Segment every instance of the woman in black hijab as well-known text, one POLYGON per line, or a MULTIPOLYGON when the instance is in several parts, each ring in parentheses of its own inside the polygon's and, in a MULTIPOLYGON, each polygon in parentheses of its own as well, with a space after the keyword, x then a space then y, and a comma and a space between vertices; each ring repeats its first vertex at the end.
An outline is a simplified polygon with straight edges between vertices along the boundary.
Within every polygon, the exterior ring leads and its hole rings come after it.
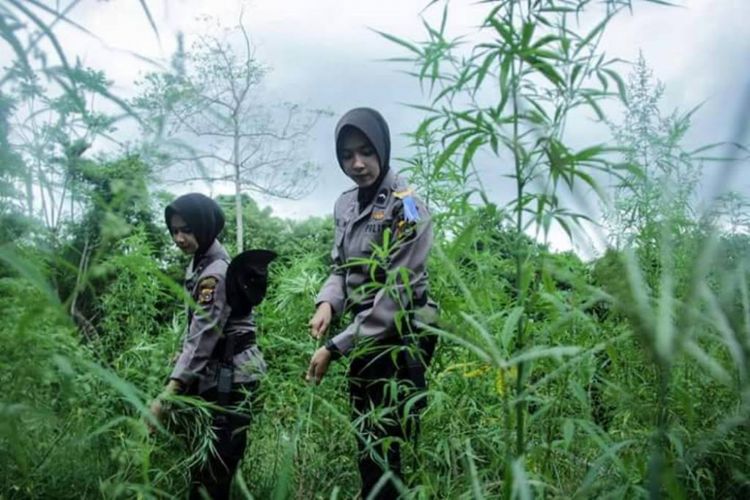
POLYGON ((390 168, 390 135, 387 123, 377 111, 369 108, 356 108, 345 114, 336 126, 336 152, 340 167, 357 185, 342 194, 334 204, 335 242, 332 250, 333 270, 316 299, 316 311, 310 321, 311 335, 321 339, 326 333, 334 315, 351 311, 355 318, 345 329, 331 338, 313 354, 308 370, 307 379, 318 384, 326 372, 330 361, 350 354, 349 385, 354 421, 358 428, 359 468, 362 484, 361 498, 396 498, 402 486, 400 442, 415 435, 420 408, 425 402, 425 371, 434 350, 434 337, 420 334, 418 322, 431 323, 437 312, 436 304, 428 300, 426 262, 432 243, 432 230, 429 214, 425 206, 390 168), (387 257, 379 258, 373 250, 387 247, 387 257), (371 265, 362 265, 363 260, 369 260, 371 265))
POLYGON ((185 288, 190 298, 188 309, 188 326, 181 350, 164 391, 151 405, 151 414, 160 421, 164 412, 162 399, 169 394, 184 394, 197 396, 224 407, 232 411, 213 411, 212 426, 215 432, 214 451, 206 462, 195 467, 191 472, 190 498, 203 498, 204 493, 215 499, 229 498, 231 481, 245 450, 247 442, 246 430, 250 420, 249 405, 266 368, 262 355, 255 342, 255 325, 249 308, 235 307, 234 313, 227 292, 229 256, 217 238, 224 226, 224 215, 215 201, 201 194, 191 193, 179 197, 165 208, 165 220, 173 240, 183 253, 193 256, 186 271, 185 288))

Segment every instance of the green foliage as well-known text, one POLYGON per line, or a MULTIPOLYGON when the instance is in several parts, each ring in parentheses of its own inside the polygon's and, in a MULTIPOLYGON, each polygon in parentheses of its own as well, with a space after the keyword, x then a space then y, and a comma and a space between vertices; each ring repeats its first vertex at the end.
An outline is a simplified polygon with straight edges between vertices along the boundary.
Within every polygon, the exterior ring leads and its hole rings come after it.
MULTIPOLYGON (((600 54, 598 43, 615 14, 639 2, 608 0, 595 27, 584 32, 575 21, 579 13, 590 14, 595 2, 585 0, 505 1, 488 2, 478 38, 449 39, 446 9, 438 27, 425 23, 427 41, 419 44, 383 33, 406 52, 414 78, 431 93, 425 119, 410 136, 416 151, 406 159, 413 182, 436 213, 437 237, 429 266, 431 295, 440 305, 439 346, 429 374, 430 392, 418 446, 404 446, 408 498, 746 498, 750 489, 750 337, 749 252, 747 200, 731 193, 703 218, 694 212, 698 167, 704 159, 681 146, 693 113, 662 115, 658 105, 662 91, 641 59, 628 80, 618 75, 619 63, 600 54), (543 242, 554 223, 569 231, 594 213, 574 212, 562 204, 564 191, 584 188, 606 195, 597 171, 615 174, 614 205, 607 229, 614 247, 588 264, 573 253, 553 253, 543 242), (568 145, 566 123, 581 111, 611 124, 616 142, 579 148, 568 145), (515 190, 510 200, 492 200, 483 184, 481 165, 506 168, 515 190), (604 119, 601 101, 616 98, 626 106, 622 125, 604 119)), ((113 120, 88 108, 86 95, 112 96, 105 75, 70 63, 40 11, 70 25, 69 15, 38 2, 11 1, 0 7, 0 33, 15 57, 0 85, 0 301, 5 325, 0 331, 0 498, 178 498, 186 491, 189 466, 204 457, 211 445, 206 404, 187 398, 171 398, 171 420, 153 436, 146 434, 147 402, 162 390, 185 327, 182 260, 171 247, 160 213, 173 194, 151 192, 153 165, 134 155, 95 159, 84 156, 92 143, 112 131, 113 120), (20 120, 31 141, 12 141, 19 106, 30 106, 31 115, 48 117, 44 124, 20 120), (58 66, 48 65, 33 47, 41 39, 51 42, 58 66), (40 31, 25 42, 24 21, 40 31), (59 94, 44 88, 42 76, 50 77, 59 94)), ((356 495, 355 431, 350 421, 345 361, 334 365, 322 386, 305 385, 302 375, 316 344, 307 334, 315 296, 326 275, 334 228, 330 218, 286 221, 245 196, 219 198, 228 220, 244 221, 227 225, 222 237, 233 253, 240 248, 268 248, 278 252, 266 301, 256 310, 260 344, 269 366, 249 434, 250 444, 234 489, 238 496, 262 498, 336 498, 356 495)), ((198 90, 212 91, 217 75, 211 72, 200 90, 180 79, 191 69, 183 49, 175 59, 174 72, 149 76, 156 115, 165 114, 198 90)), ((210 50, 194 55, 207 67, 218 64, 210 50)), ((153 27, 146 1, 140 3, 153 27)), ((337 332, 349 317, 331 326, 337 332)))
MULTIPOLYGON (((652 90, 648 71, 641 60, 628 86, 616 71, 616 62, 598 53, 598 41, 610 20, 630 2, 609 2, 605 18, 588 34, 580 35, 571 16, 590 6, 588 2, 495 2, 480 29, 492 35, 493 41, 476 43, 468 53, 445 35, 447 6, 439 27, 427 26, 428 40, 417 44, 389 35, 384 36, 407 50, 414 75, 434 96, 416 138, 431 137, 443 146, 433 153, 435 170, 446 169, 456 185, 465 187, 455 198, 472 194, 465 181, 468 166, 484 156, 511 159, 515 194, 503 211, 511 223, 510 258, 513 262, 510 304, 492 295, 498 312, 483 310, 471 287, 481 276, 464 280, 452 254, 443 263, 466 300, 457 323, 442 329, 442 336, 472 353, 489 370, 499 370, 503 387, 510 377, 514 390, 502 399, 503 443, 496 446, 502 461, 489 469, 505 471, 497 480, 504 495, 520 495, 515 474, 534 479, 536 492, 551 491, 558 495, 595 495, 615 491, 614 496, 683 494, 686 468, 682 450, 698 443, 682 432, 681 409, 671 399, 672 390, 709 390, 707 386, 689 387, 679 384, 686 353, 728 383, 732 377, 723 363, 730 361, 730 371, 741 376, 744 370, 738 331, 722 327, 716 294, 727 294, 726 283, 709 277, 705 266, 715 262, 714 238, 694 220, 691 205, 696 184, 692 156, 679 146, 692 113, 661 119, 657 107, 661 89, 652 90), (568 233, 588 214, 571 212, 560 204, 559 192, 583 185, 602 195, 605 189, 596 182, 596 171, 612 173, 623 182, 618 193, 631 204, 616 206, 615 214, 632 224, 635 239, 626 240, 625 252, 608 254, 593 274, 602 281, 588 284, 584 273, 566 271, 564 265, 537 252, 523 240, 529 230, 545 236, 554 221, 568 233), (565 145, 565 125, 578 109, 588 109, 602 120, 601 101, 612 96, 611 87, 628 107, 625 124, 616 130, 617 148, 601 144, 576 150, 565 145), (575 476, 575 468, 554 470, 546 465, 561 449, 551 430, 559 410, 567 437, 577 429, 589 435, 575 455, 597 465, 585 476, 575 476), (635 427, 645 432, 624 432, 613 440, 603 432, 617 414, 618 404, 604 399, 633 393, 651 396, 636 398, 643 418, 635 427), (632 375, 628 367, 619 370, 610 343, 630 345, 628 363, 640 347, 644 355, 635 364, 638 383, 617 393, 605 390, 632 375), (633 467, 623 459, 631 449, 649 449, 648 460, 633 467), (561 386, 582 405, 561 404, 550 396, 561 386), (712 311, 716 322, 693 323, 705 308, 712 311), (619 149, 627 152, 624 164, 613 163, 609 157, 619 149), (643 479, 631 489, 613 488, 619 483, 631 484, 635 476, 643 479), (575 374, 571 360, 591 368, 575 374), (557 282, 552 277, 574 274, 576 280, 557 282), (575 301, 574 289, 588 297, 575 301), (735 355, 722 359, 724 348, 735 355), (707 332, 716 327, 720 336, 707 332), (512 378, 505 372, 516 368, 512 378)), ((731 407, 742 400, 730 391, 723 403, 731 407)), ((474 253, 466 260, 473 264, 480 261, 474 253)), ((627 230, 623 227, 614 229, 614 237, 627 230)), ((455 230, 455 242, 466 236, 455 230)), ((569 449, 570 436, 561 443, 569 449)))
POLYGON ((62 241, 57 242, 53 247, 59 245, 51 259, 56 273, 53 277, 59 296, 69 302, 71 312, 78 323, 84 326, 87 337, 95 336, 98 328, 97 312, 99 296, 118 276, 118 267, 105 264, 112 255, 128 249, 120 244, 135 231, 142 236, 144 244, 153 249, 150 254, 151 258, 159 258, 164 254, 162 250, 167 239, 161 226, 155 223, 151 197, 147 186, 150 170, 138 157, 127 156, 116 160, 100 163, 84 162, 76 173, 86 200, 81 218, 65 226, 62 241))
POLYGON ((107 466, 97 458, 89 455, 90 450, 86 442, 92 424, 104 411, 82 402, 93 395, 91 381, 77 376, 70 361, 82 357, 75 329, 62 310, 49 303, 44 295, 27 281, 19 278, 3 278, 0 282, 0 299, 8 326, 2 330, 0 344, 2 355, 2 366, 10 368, 2 371, 0 378, 5 387, 0 405, 3 416, 0 428, 0 440, 5 451, 2 457, 2 479, 5 494, 15 497, 55 496, 61 498, 71 497, 71 491, 92 494, 97 488, 91 478, 107 466), (79 463, 86 463, 88 470, 82 470, 79 463))
MULTIPOLYGON (((329 253, 333 240, 333 228, 330 218, 321 218, 311 217, 301 221, 285 219, 274 216, 270 207, 260 208, 256 202, 246 194, 242 196, 243 218, 245 222, 245 229, 243 233, 243 245, 244 249, 263 248, 274 250, 283 262, 289 262, 306 255, 319 255, 329 253)), ((235 219, 236 209, 235 198, 220 195, 217 199, 224 212, 227 222, 235 219)), ((232 253, 236 253, 236 234, 234 225, 228 222, 222 234, 222 241, 232 253)))
POLYGON ((169 295, 162 273, 154 258, 154 254, 142 232, 136 232, 119 242, 109 258, 101 263, 102 271, 117 275, 117 279, 109 282, 97 303, 100 335, 97 347, 106 358, 114 356, 143 354, 145 346, 135 346, 131 342, 152 338, 160 333, 162 323, 175 313, 174 298, 169 295), (133 338, 133 332, 139 332, 138 337, 133 338))
POLYGON ((259 498, 308 496, 317 490, 327 492, 333 484, 353 491, 356 486, 356 463, 354 459, 355 446, 349 426, 349 412, 346 394, 345 366, 333 365, 324 385, 315 387, 304 384, 304 375, 309 355, 317 345, 308 335, 307 322, 313 311, 313 302, 321 282, 328 274, 320 255, 313 254, 275 265, 268 296, 257 312, 260 329, 260 344, 269 365, 274 367, 264 380, 262 388, 262 408, 251 432, 249 454, 264 459, 246 461, 244 470, 253 495, 259 498))

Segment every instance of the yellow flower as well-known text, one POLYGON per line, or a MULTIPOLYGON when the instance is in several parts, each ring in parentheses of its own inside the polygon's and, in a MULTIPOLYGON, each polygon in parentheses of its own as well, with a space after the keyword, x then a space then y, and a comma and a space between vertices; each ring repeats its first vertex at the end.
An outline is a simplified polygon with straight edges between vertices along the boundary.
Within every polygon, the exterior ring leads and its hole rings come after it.
POLYGON ((517 377, 517 366, 513 366, 507 369, 498 369, 496 374, 495 383, 495 389, 498 395, 502 396, 505 394, 508 384, 512 384, 517 377))
POLYGON ((490 366, 486 366, 466 372, 463 374, 465 378, 474 378, 482 375, 490 370, 490 366))

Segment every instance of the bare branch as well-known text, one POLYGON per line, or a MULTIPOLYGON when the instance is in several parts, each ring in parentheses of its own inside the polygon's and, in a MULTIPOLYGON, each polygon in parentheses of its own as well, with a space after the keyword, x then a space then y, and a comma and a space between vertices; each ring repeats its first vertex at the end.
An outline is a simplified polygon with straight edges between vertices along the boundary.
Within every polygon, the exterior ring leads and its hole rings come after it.
POLYGON ((210 159, 215 160, 227 166, 232 166, 233 162, 215 154, 207 153, 205 154, 201 154, 194 156, 184 157, 174 156, 171 158, 177 162, 199 162, 206 159, 210 159))

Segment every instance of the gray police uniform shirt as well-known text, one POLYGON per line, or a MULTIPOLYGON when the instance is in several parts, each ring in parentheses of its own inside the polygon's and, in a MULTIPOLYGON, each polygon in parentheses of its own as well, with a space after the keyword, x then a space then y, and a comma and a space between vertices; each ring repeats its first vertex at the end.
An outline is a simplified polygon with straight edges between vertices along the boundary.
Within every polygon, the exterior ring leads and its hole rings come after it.
MULTIPOLYGON (((227 301, 225 283, 226 273, 230 259, 228 253, 218 241, 215 240, 194 268, 192 260, 186 272, 185 289, 194 302, 188 306, 190 320, 183 343, 181 353, 170 377, 181 382, 185 387, 193 388, 197 382, 197 392, 201 393, 216 386, 216 373, 222 352, 214 352, 218 341, 224 335, 239 335, 246 334, 255 335, 255 325, 252 315, 230 318, 231 309, 227 301)), ((233 356, 234 383, 246 383, 260 379, 266 371, 266 364, 258 347, 254 341, 249 347, 233 356)))
POLYGON ((432 226, 427 208, 393 171, 389 170, 383 179, 372 202, 359 213, 356 187, 344 192, 336 201, 334 210, 335 228, 335 240, 331 254, 333 265, 332 271, 316 298, 316 303, 329 302, 335 314, 341 314, 346 307, 353 306, 357 312, 352 323, 330 340, 343 355, 350 352, 361 339, 380 340, 398 335, 397 318, 417 299, 426 295, 428 286, 426 263, 433 240, 432 226), (380 273, 360 260, 379 257, 378 246, 383 249, 386 229, 390 229, 389 248, 380 273), (409 216, 415 207, 418 214, 418 221, 409 216), (408 282, 402 279, 404 271, 408 282), (409 205, 404 207, 406 197, 409 205), (387 286, 380 285, 384 280, 387 286))

